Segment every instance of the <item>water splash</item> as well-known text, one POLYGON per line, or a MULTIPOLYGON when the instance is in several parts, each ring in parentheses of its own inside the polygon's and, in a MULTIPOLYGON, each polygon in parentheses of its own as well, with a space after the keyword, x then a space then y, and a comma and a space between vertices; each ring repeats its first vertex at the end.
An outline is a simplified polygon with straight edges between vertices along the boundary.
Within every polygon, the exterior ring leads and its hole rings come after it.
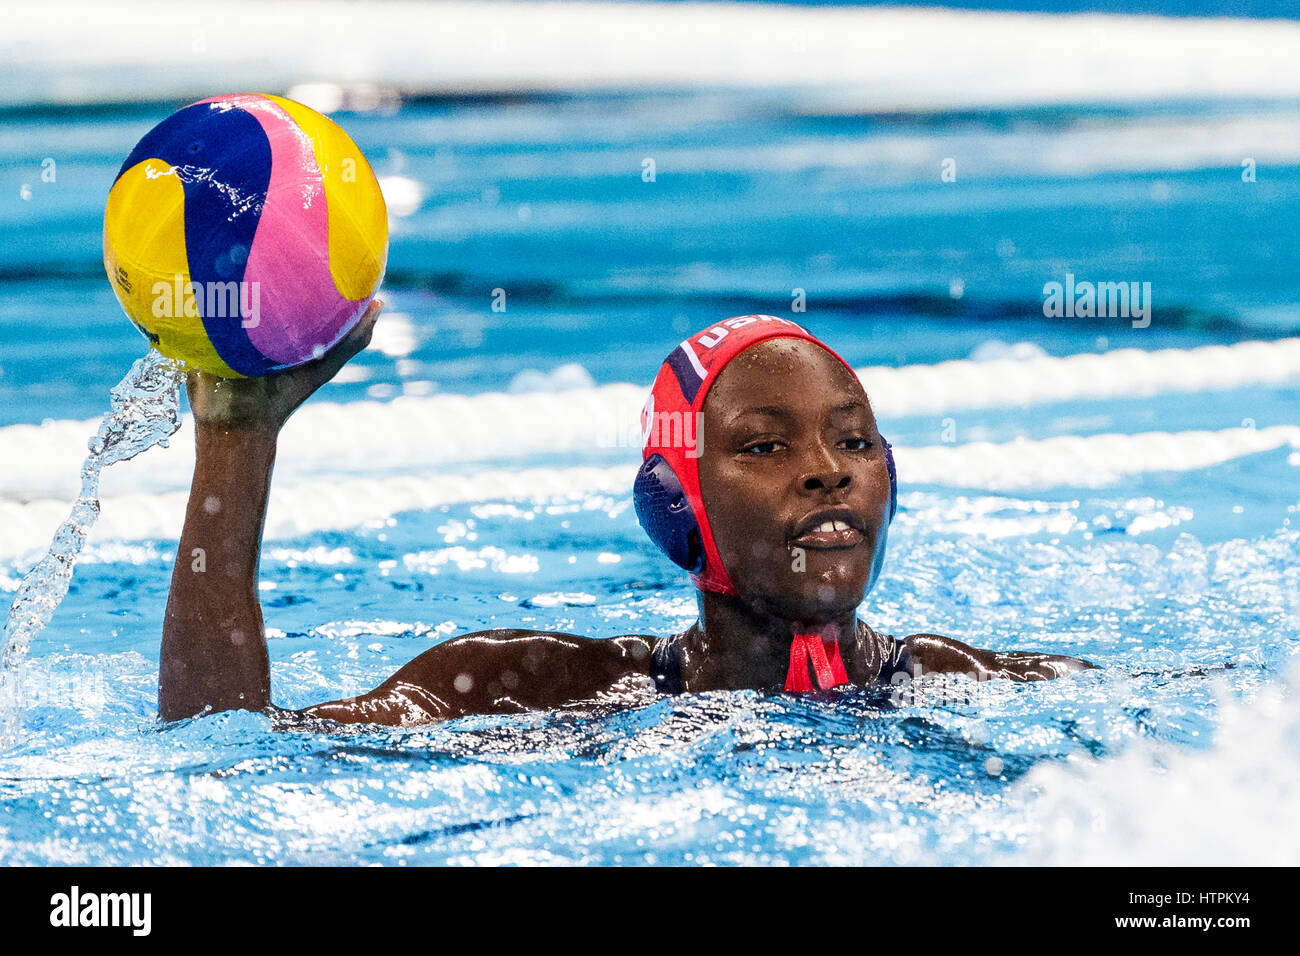
POLYGON ((180 425, 179 388, 183 375, 182 366, 153 350, 135 362, 127 375, 110 391, 111 410, 104 416, 97 433, 88 443, 89 453, 81 468, 81 489, 68 517, 56 531, 47 554, 25 575, 8 615, 4 633, 3 655, 0 659, 0 748, 7 748, 17 741, 23 702, 23 663, 33 639, 44 629, 68 592, 75 565, 87 536, 100 512, 99 485, 102 468, 131 458, 156 445, 165 443, 180 425))

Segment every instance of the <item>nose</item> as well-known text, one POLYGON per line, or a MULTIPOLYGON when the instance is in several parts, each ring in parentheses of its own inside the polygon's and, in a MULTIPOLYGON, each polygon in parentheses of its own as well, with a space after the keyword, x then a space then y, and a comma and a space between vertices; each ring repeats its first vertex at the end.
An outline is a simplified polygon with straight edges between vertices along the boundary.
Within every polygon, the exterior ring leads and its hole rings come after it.
POLYGON ((852 480, 850 475, 838 471, 810 475, 805 478, 803 484, 804 490, 813 491, 825 489, 830 490, 841 490, 850 487, 852 480))
POLYGON ((817 443, 815 450, 811 451, 801 483, 803 489, 810 492, 829 490, 845 491, 852 485, 852 476, 843 466, 838 457, 822 443, 817 443))

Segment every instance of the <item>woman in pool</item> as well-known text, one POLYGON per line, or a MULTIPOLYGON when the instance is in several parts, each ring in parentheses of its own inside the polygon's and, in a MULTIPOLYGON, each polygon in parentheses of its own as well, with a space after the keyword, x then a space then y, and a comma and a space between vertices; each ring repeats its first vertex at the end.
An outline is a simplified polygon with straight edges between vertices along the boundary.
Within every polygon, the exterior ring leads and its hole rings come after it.
MULTIPOLYGON (((468 714, 547 709, 594 698, 630 678, 652 678, 661 693, 747 688, 795 691, 889 684, 902 675, 942 672, 1025 681, 1053 678, 1093 666, 1077 659, 1046 654, 979 650, 949 638, 920 633, 901 641, 875 633, 855 611, 879 574, 895 497, 892 455, 878 431, 864 388, 842 359, 795 324, 768 315, 730 319, 684 341, 662 366, 643 416, 645 459, 635 489, 638 516, 657 544, 688 570, 701 593, 701 618, 683 633, 669 638, 635 636, 595 639, 555 633, 501 629, 460 636, 426 650, 369 694, 308 707, 301 714, 342 722, 411 725, 468 714)), ((166 611, 160 662, 159 712, 165 720, 228 709, 271 710, 269 664, 257 588, 260 543, 279 429, 295 409, 368 344, 382 304, 376 300, 353 333, 317 362, 263 378, 227 380, 192 372, 187 387, 196 430, 196 468, 166 611)))

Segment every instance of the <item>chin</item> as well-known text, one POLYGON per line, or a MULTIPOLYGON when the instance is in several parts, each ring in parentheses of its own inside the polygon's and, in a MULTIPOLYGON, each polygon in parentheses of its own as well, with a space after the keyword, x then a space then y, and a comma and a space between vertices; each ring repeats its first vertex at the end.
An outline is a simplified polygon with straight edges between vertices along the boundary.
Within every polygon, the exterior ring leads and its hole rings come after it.
POLYGON ((873 577, 871 562, 862 553, 824 552, 819 553, 809 551, 805 575, 809 580, 809 590, 817 590, 811 585, 830 586, 836 592, 848 591, 857 594, 860 599, 869 587, 873 577))
POLYGON ((847 561, 841 560, 815 561, 810 551, 806 572, 792 572, 783 580, 764 587, 762 591, 772 597, 762 603, 767 610, 786 620, 810 622, 828 621, 856 611, 871 584, 871 568, 859 560, 847 561))

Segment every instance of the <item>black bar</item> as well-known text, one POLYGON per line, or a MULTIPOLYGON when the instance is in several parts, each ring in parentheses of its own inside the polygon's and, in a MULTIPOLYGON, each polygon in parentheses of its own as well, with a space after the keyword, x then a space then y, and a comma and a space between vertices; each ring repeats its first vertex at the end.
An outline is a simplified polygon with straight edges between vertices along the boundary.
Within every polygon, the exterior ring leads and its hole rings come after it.
POLYGON ((1289 870, 1200 868, 692 869, 632 868, 612 872, 589 869, 466 870, 399 868, 221 868, 124 869, 100 868, 0 869, 0 915, 9 938, 114 937, 130 945, 147 939, 184 942, 247 939, 260 943, 335 944, 358 933, 377 944, 405 940, 436 944, 464 934, 495 946, 508 937, 541 933, 559 943, 558 931, 589 939, 592 932, 615 934, 608 939, 644 939, 646 929, 668 942, 694 926, 714 936, 734 932, 738 944, 757 931, 763 939, 852 942, 857 936, 917 943, 1026 940, 1125 940, 1182 944, 1194 936, 1230 945, 1247 941, 1255 930, 1287 931, 1295 920, 1293 908, 1283 909, 1295 874, 1289 870), (118 926, 52 925, 52 918, 67 923, 74 885, 82 914, 122 912, 118 926), (141 934, 144 898, 116 897, 101 908, 101 894, 150 894, 148 935, 141 934))

